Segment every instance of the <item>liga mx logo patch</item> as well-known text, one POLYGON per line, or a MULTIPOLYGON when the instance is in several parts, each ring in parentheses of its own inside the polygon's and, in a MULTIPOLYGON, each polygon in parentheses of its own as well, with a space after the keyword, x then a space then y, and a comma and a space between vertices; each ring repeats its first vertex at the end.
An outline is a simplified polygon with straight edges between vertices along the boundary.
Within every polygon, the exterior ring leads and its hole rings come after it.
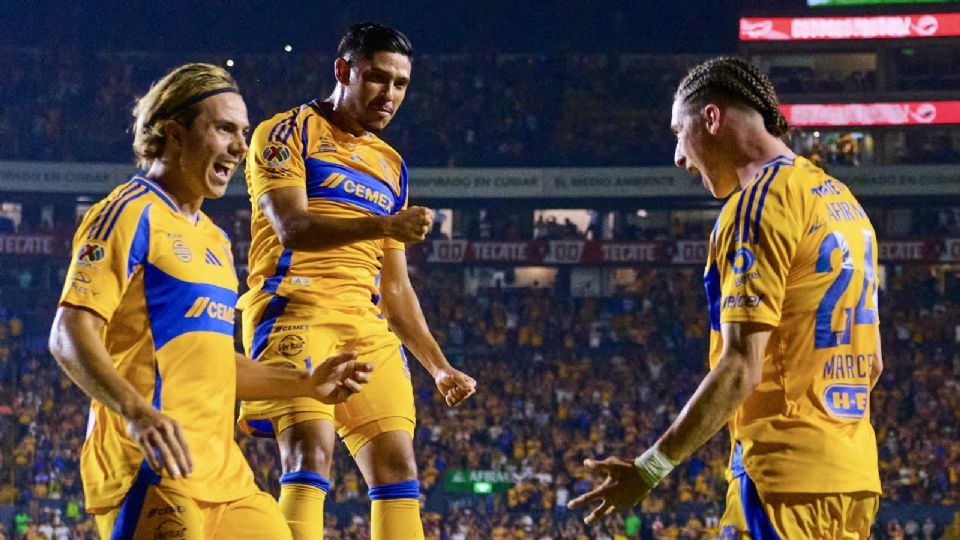
POLYGON ((290 150, 286 146, 280 145, 270 145, 265 147, 262 153, 262 157, 268 166, 269 167, 274 168, 282 166, 290 157, 290 150))
POLYGON ((79 249, 76 255, 78 261, 89 263, 97 262, 103 260, 105 256, 105 248, 99 244, 91 243, 84 243, 79 249))

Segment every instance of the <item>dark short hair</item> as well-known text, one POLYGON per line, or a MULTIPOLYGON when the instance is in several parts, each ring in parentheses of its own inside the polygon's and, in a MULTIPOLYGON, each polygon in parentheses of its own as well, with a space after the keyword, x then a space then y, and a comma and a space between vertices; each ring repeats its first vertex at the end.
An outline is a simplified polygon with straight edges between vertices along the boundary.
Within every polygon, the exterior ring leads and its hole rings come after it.
POLYGON ((410 41, 404 34, 397 30, 380 24, 366 22, 352 25, 341 39, 338 49, 338 56, 349 62, 359 56, 365 59, 370 59, 376 52, 385 52, 398 53, 408 57, 412 57, 413 47, 410 41))
POLYGON ((762 115, 767 132, 780 138, 787 133, 789 127, 787 121, 780 110, 775 88, 769 78, 756 66, 741 58, 729 56, 710 59, 692 68, 680 83, 674 97, 683 103, 697 108, 712 100, 721 99, 732 99, 754 109, 762 115))

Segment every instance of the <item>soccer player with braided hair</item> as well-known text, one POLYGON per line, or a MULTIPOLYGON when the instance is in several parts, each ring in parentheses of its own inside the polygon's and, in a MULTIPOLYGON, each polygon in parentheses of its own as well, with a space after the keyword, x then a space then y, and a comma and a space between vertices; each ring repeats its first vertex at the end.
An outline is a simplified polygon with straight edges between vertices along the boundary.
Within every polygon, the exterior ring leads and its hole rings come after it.
POLYGON ((802 157, 795 156, 783 140, 789 126, 780 112, 773 84, 756 67, 739 58, 721 57, 696 65, 680 83, 673 100, 671 126, 677 137, 675 165, 701 176, 704 185, 715 197, 727 199, 709 239, 708 259, 704 276, 711 328, 708 374, 669 428, 633 462, 614 457, 584 463, 589 470, 607 474, 600 486, 569 503, 573 509, 598 501, 585 518, 588 523, 638 503, 680 462, 688 457, 727 424, 732 439, 725 514, 721 520, 721 538, 867 538, 879 504, 880 487, 875 433, 870 423, 869 395, 882 370, 877 297, 877 239, 868 217, 847 187, 802 157))

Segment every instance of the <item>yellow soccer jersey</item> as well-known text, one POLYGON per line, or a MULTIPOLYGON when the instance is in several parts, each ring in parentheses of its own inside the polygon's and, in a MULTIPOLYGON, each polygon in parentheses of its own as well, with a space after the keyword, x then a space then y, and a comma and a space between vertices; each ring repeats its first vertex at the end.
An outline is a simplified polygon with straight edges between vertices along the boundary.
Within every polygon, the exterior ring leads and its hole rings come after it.
POLYGON ((876 440, 869 418, 870 375, 876 357, 877 301, 877 239, 871 222, 848 188, 802 157, 790 159, 780 156, 764 166, 746 188, 730 197, 723 209, 711 236, 705 280, 711 325, 711 368, 717 364, 722 350, 721 323, 760 322, 774 327, 765 354, 761 384, 738 410, 729 425, 734 448, 731 470, 734 477, 746 471, 762 492, 839 493, 861 491, 880 492, 876 440))
MULTIPOLYGON (((74 238, 74 253, 60 304, 86 308, 107 320, 103 339, 118 371, 155 407, 181 424, 195 469, 189 478, 175 481, 165 477, 161 481, 198 500, 212 502, 232 501, 257 492, 251 471, 234 440, 236 364, 233 342, 237 280, 233 267, 229 240, 223 231, 202 214, 196 223, 180 214, 171 199, 152 179, 137 176, 88 210, 74 238)), ((117 507, 128 492, 144 458, 137 446, 127 435, 124 419, 95 400, 91 405, 87 436, 81 453, 81 470, 88 509, 117 507)))
POLYGON ((403 249, 403 243, 381 239, 356 242, 339 248, 313 252, 284 249, 258 204, 261 196, 274 189, 293 186, 305 188, 308 199, 308 210, 312 213, 342 218, 395 214, 407 205, 407 173, 405 165, 397 152, 373 134, 354 136, 337 128, 325 117, 321 104, 313 102, 277 115, 259 125, 253 134, 246 164, 246 178, 252 207, 249 286, 250 290, 241 300, 241 308, 246 308, 265 294, 274 294, 295 301, 321 302, 357 306, 379 302, 379 277, 384 248, 403 249))

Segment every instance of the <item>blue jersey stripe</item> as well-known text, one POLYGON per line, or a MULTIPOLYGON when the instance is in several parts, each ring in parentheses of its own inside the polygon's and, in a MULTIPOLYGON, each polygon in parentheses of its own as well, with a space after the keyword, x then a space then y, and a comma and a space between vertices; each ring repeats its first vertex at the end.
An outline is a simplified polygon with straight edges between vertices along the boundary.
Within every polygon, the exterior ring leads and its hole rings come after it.
POLYGON ((128 253, 127 275, 128 279, 132 275, 135 268, 140 265, 146 262, 149 250, 150 234, 150 227, 149 214, 152 204, 146 204, 141 212, 141 216, 128 253))
POLYGON ((149 191, 144 187, 138 187, 138 189, 125 196, 123 200, 117 200, 118 204, 111 210, 111 214, 107 215, 101 222, 96 232, 93 236, 94 239, 98 239, 105 240, 127 204, 131 201, 141 197, 149 191), (110 224, 108 228, 108 223, 110 224))
POLYGON ((106 241, 112 232, 119 218, 122 214, 125 208, 129 203, 142 197, 147 193, 146 187, 143 192, 138 192, 124 201, 119 207, 115 213, 108 227, 101 237, 102 240, 106 241))
POLYGON ((122 201, 140 188, 136 183, 131 181, 127 185, 117 196, 103 207, 95 220, 90 227, 87 237, 89 239, 97 238, 104 225, 108 220, 113 211, 122 201))
POLYGON ((268 140, 275 142, 284 142, 281 140, 296 118, 298 111, 294 111, 291 115, 277 122, 277 123, 271 131, 268 140))
POLYGON ((135 179, 145 186, 156 195, 175 212, 179 212, 179 209, 171 197, 153 180, 142 176, 135 179))
POLYGON ((286 129, 282 133, 282 142, 286 144, 289 140, 290 136, 294 133, 296 125, 296 120, 295 116, 291 117, 290 121, 286 129))
MULTIPOLYGON (((752 213, 754 200, 759 186, 763 180, 763 175, 760 179, 756 180, 750 191, 749 197, 744 216, 744 226, 741 233, 740 242, 745 243, 749 242, 749 224, 752 213)), ((742 197, 746 196, 746 191, 740 196, 742 197)))
POLYGON ((143 509, 147 492, 150 486, 159 485, 161 477, 149 467, 148 462, 144 460, 132 486, 125 497, 119 510, 109 540, 125 540, 135 538, 138 521, 143 509))
POLYGON ((195 332, 210 332, 232 337, 234 333, 234 320, 237 295, 235 290, 207 283, 190 282, 182 280, 168 274, 161 269, 148 262, 144 266, 144 285, 147 307, 155 350, 159 350, 173 339, 185 334, 195 332))
POLYGON ((734 226, 733 230, 734 234, 734 239, 736 240, 740 238, 741 234, 740 223, 741 225, 741 212, 743 205, 745 192, 741 192, 739 195, 739 198, 735 213, 734 226))
POLYGON ((307 158, 309 146, 308 139, 308 120, 315 115, 309 114, 304 118, 302 127, 301 131, 302 147, 302 158, 305 159, 307 158))
POLYGON ((263 291, 272 293, 276 291, 282 281, 288 272, 292 261, 293 250, 285 248, 279 257, 274 275, 266 279, 262 288, 263 291))
POLYGON ((282 316, 288 303, 288 299, 280 296, 273 296, 267 305, 255 329, 250 351, 248 351, 248 355, 255 360, 259 360, 259 358, 266 348, 274 326, 279 317, 282 316))
POLYGON ((760 228, 761 218, 766 196, 772 182, 776 177, 780 167, 779 164, 772 169, 771 173, 768 177, 763 186, 758 204, 753 226, 754 227, 753 242, 758 244, 761 229, 760 228))
POLYGON ((268 135, 267 140, 269 141, 273 141, 276 134, 282 123, 282 120, 276 123, 271 129, 268 135))
POLYGON ((332 200, 361 208, 374 214, 383 215, 395 214, 401 208, 397 194, 386 183, 380 179, 345 166, 309 157, 305 162, 307 174, 307 198, 332 200), (334 173, 342 175, 342 181, 331 183, 325 181, 334 173))
POLYGON ((408 194, 408 172, 404 161, 401 161, 400 182, 399 190, 400 189, 399 197, 394 211, 395 213, 400 211, 406 203, 408 194))
POLYGON ((119 200, 138 188, 135 182, 130 181, 126 185, 113 199, 109 201, 103 206, 90 226, 87 237, 88 239, 92 239, 97 229, 106 217, 119 202, 119 200))

